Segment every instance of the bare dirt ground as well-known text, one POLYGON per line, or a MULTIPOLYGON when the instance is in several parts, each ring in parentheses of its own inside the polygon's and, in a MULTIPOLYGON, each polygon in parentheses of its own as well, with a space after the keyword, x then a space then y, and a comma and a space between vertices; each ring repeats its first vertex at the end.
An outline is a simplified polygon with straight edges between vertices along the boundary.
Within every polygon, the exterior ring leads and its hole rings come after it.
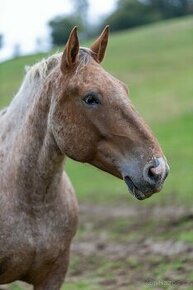
POLYGON ((105 289, 193 289, 193 244, 183 239, 182 233, 192 232, 193 212, 182 207, 171 206, 167 207, 154 206, 142 207, 128 207, 128 205, 118 205, 105 206, 88 204, 80 206, 80 230, 72 246, 72 256, 75 260, 69 272, 67 280, 71 281, 88 277, 92 277, 105 289))
MULTIPOLYGON (((97 287, 87 287, 86 289, 128 290, 155 289, 193 289, 193 245, 192 241, 193 233, 193 210, 177 206, 129 206, 125 204, 102 205, 84 204, 80 205, 80 222, 79 231, 72 245, 70 268, 66 280, 67 284, 73 285, 82 281, 87 281, 97 287)), ((18 284, 15 286, 7 289, 32 289, 18 284)))

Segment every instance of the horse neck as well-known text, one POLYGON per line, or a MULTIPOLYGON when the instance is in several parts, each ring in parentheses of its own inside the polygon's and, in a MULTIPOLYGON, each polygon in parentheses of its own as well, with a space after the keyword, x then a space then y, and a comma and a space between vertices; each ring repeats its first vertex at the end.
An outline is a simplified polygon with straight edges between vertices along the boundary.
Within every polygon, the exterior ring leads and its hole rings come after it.
POLYGON ((49 128, 49 115, 51 104, 51 97, 56 94, 55 87, 52 82, 46 81, 41 84, 36 82, 30 84, 31 88, 30 89, 29 84, 24 84, 8 109, 6 117, 9 129, 9 133, 7 137, 12 138, 9 141, 9 152, 11 172, 16 176, 17 180, 22 180, 22 186, 25 191, 33 189, 36 195, 45 193, 47 191, 53 180, 60 178, 62 172, 64 156, 61 153, 49 128))

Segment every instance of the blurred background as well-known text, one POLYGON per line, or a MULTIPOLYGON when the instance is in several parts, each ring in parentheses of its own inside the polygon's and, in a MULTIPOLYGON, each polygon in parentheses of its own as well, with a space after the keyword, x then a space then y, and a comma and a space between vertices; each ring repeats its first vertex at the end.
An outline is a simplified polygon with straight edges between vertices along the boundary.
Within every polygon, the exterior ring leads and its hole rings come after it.
MULTIPOLYGON (((63 49, 64 45, 73 26, 78 25, 82 46, 88 46, 101 31, 106 24, 110 24, 111 34, 108 48, 103 66, 108 71, 129 85, 131 99, 137 109, 151 127, 158 139, 170 164, 171 170, 163 191, 142 202, 132 198, 123 182, 88 165, 84 165, 68 160, 65 167, 76 190, 80 206, 80 226, 72 247, 71 262, 66 280, 65 289, 69 290, 138 289, 193 289, 193 274, 192 270, 193 252, 193 211, 192 207, 193 197, 193 56, 193 0, 78 0, 52 0, 46 1, 0 0, 0 108, 7 106, 17 91, 23 78, 25 65, 31 65, 45 57, 63 49)), ((15 290, 30 289, 25 284, 15 283, 5 289, 15 290)))

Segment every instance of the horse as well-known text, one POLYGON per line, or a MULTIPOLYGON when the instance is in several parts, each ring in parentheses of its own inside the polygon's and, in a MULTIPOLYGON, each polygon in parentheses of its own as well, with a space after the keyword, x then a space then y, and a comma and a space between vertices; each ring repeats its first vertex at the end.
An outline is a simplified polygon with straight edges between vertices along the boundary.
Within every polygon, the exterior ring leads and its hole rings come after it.
POLYGON ((79 162, 88 163, 123 180, 133 196, 140 200, 150 197, 154 193, 161 190, 169 171, 169 166, 158 142, 148 126, 139 115, 129 99, 127 86, 103 69, 101 65, 108 43, 109 29, 107 25, 101 34, 89 48, 80 47, 78 35, 76 26, 71 32, 63 52, 55 54, 29 68, 20 89, 10 104, 0 115, 0 284, 6 284, 18 280, 31 284, 35 290, 58 290, 63 285, 69 262, 70 245, 78 227, 78 206, 74 190, 67 175, 63 170, 65 158, 68 157, 79 162))

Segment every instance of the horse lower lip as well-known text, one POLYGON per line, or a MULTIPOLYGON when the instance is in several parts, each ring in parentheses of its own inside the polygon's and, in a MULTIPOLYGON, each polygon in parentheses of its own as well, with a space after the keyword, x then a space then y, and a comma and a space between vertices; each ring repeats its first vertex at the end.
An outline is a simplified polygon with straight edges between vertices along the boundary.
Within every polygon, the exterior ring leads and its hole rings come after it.
POLYGON ((137 188, 129 176, 126 176, 125 175, 124 180, 126 183, 130 192, 131 192, 133 196, 139 200, 142 200, 146 198, 147 196, 137 188))
POLYGON ((135 186, 130 177, 129 176, 125 176, 124 179, 124 180, 126 183, 130 191, 131 190, 133 193, 133 189, 135 188, 135 186))

